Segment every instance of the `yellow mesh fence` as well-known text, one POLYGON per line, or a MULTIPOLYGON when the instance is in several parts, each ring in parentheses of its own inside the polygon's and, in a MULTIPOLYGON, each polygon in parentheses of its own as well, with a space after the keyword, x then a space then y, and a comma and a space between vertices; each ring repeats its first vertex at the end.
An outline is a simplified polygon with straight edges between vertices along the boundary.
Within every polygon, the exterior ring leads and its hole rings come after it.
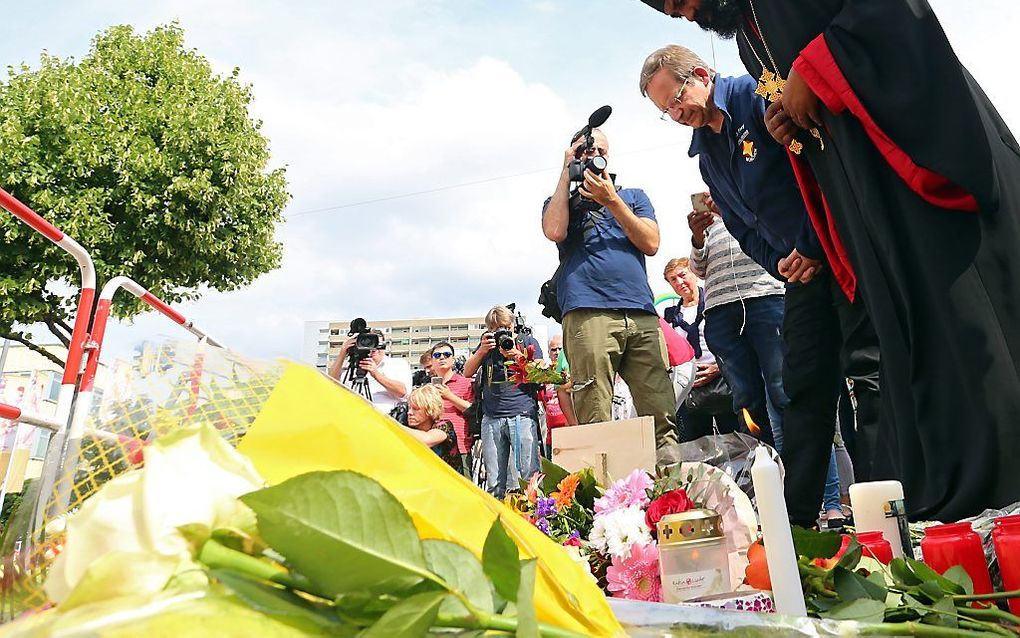
POLYGON ((0 582, 0 616, 5 622, 23 612, 48 605, 42 586, 47 569, 62 546, 64 519, 108 481, 142 463, 142 448, 157 438, 183 428, 204 423, 212 424, 234 446, 242 439, 282 374, 282 364, 252 361, 226 350, 195 342, 165 341, 142 344, 131 362, 120 361, 107 367, 103 383, 98 385, 77 458, 67 460, 62 480, 48 494, 39 494, 39 480, 33 481, 16 515, 8 523, 0 540, 3 573, 0 582), (46 501, 41 526, 32 515, 40 498, 46 501))

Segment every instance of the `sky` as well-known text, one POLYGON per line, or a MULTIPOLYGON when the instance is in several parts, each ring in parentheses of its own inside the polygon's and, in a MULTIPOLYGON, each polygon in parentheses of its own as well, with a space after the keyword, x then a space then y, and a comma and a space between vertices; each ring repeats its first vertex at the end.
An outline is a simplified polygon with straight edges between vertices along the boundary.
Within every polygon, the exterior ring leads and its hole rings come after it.
MULTIPOLYGON (((689 195, 704 189, 695 160, 687 157, 690 129, 658 119, 658 112, 637 90, 641 63, 654 49, 672 43, 687 45, 728 76, 743 73, 734 42, 714 39, 694 25, 660 15, 636 0, 397 0, 366 2, 351 0, 162 0, 157 3, 122 0, 66 0, 43 3, 15 3, 5 11, 5 36, 0 42, 0 65, 35 64, 41 51, 63 57, 85 55, 92 37, 112 25, 129 24, 140 32, 175 20, 184 28, 186 41, 224 75, 236 66, 255 92, 252 116, 261 120, 272 151, 271 167, 285 166, 292 199, 276 232, 285 252, 281 268, 230 294, 212 291, 180 307, 184 314, 230 347, 249 356, 300 358, 304 322, 364 317, 369 320, 483 315, 492 305, 517 302, 532 323, 548 323, 551 334, 559 327, 540 316, 536 302, 539 287, 557 267, 556 249, 540 232, 540 206, 555 186, 567 141, 596 107, 610 103, 614 113, 603 128, 610 141, 610 167, 622 185, 645 189, 654 204, 661 231, 661 251, 647 262, 653 293, 669 291, 660 274, 666 260, 689 253, 689 195)), ((1020 87, 1014 79, 1013 27, 1020 23, 1020 4, 1013 0, 930 0, 957 52, 1016 133, 1020 133, 1020 87)), ((129 355, 134 344, 146 339, 182 335, 174 325, 151 313, 109 327, 104 358, 129 355)))

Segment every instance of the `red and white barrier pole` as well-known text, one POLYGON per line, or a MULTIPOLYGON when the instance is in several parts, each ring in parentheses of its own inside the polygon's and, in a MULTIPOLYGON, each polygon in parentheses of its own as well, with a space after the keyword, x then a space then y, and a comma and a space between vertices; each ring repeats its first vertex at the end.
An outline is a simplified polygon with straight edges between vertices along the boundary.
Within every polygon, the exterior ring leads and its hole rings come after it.
POLYGON ((0 188, 0 205, 24 223, 71 255, 79 265, 81 276, 81 288, 60 389, 54 421, 63 424, 50 442, 40 479, 40 497, 36 515, 37 526, 41 523, 46 497, 52 488, 61 464, 66 436, 76 392, 78 375, 81 371, 86 341, 96 292, 96 272, 92 259, 86 250, 70 237, 4 190, 0 188))
POLYGON ((195 326, 186 317, 128 277, 120 276, 108 281, 100 294, 93 321, 91 335, 86 345, 87 358, 70 422, 70 431, 67 441, 62 472, 62 479, 57 489, 57 504, 61 510, 68 505, 82 439, 85 432, 85 426, 92 402, 95 381, 114 295, 122 288, 201 339, 213 345, 222 347, 220 343, 212 338, 204 331, 195 326))

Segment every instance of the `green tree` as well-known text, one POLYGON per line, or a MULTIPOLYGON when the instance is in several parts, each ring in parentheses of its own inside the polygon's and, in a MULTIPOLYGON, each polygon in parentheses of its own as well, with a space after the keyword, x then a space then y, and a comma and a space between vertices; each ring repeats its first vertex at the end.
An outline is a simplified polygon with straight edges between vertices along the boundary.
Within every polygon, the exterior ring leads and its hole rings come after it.
MULTIPOLYGON (((233 290, 280 266, 281 245, 274 241, 274 227, 289 199, 283 168, 268 170, 269 149, 259 121, 249 116, 252 88, 239 82, 237 68, 227 77, 216 75, 203 55, 185 47, 183 29, 171 23, 141 36, 128 26, 115 26, 95 37, 88 53, 81 60, 63 59, 43 53, 38 68, 10 68, 0 94, 0 185, 80 242, 94 258, 101 283, 116 275, 128 275, 169 303, 198 298, 202 289, 233 290)), ((19 326, 42 323, 66 346, 80 279, 76 265, 64 252, 5 212, 0 212, 0 335, 33 347, 38 340, 19 326)), ((144 309, 130 294, 117 296, 113 315, 127 319, 144 309)))

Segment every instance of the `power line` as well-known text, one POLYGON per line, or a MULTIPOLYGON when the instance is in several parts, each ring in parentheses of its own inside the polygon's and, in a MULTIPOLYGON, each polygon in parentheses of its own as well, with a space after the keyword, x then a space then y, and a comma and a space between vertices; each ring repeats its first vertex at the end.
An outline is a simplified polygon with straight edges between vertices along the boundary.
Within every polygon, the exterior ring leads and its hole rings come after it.
MULTIPOLYGON (((472 186, 499 181, 517 178, 535 174, 561 170, 555 167, 546 167, 507 175, 503 175, 416 191, 385 196, 353 202, 297 212, 286 215, 287 219, 320 213, 333 211, 400 199, 408 198, 472 186)), ((682 144, 669 144, 645 148, 619 154, 623 156, 632 155, 679 146, 682 144)))

